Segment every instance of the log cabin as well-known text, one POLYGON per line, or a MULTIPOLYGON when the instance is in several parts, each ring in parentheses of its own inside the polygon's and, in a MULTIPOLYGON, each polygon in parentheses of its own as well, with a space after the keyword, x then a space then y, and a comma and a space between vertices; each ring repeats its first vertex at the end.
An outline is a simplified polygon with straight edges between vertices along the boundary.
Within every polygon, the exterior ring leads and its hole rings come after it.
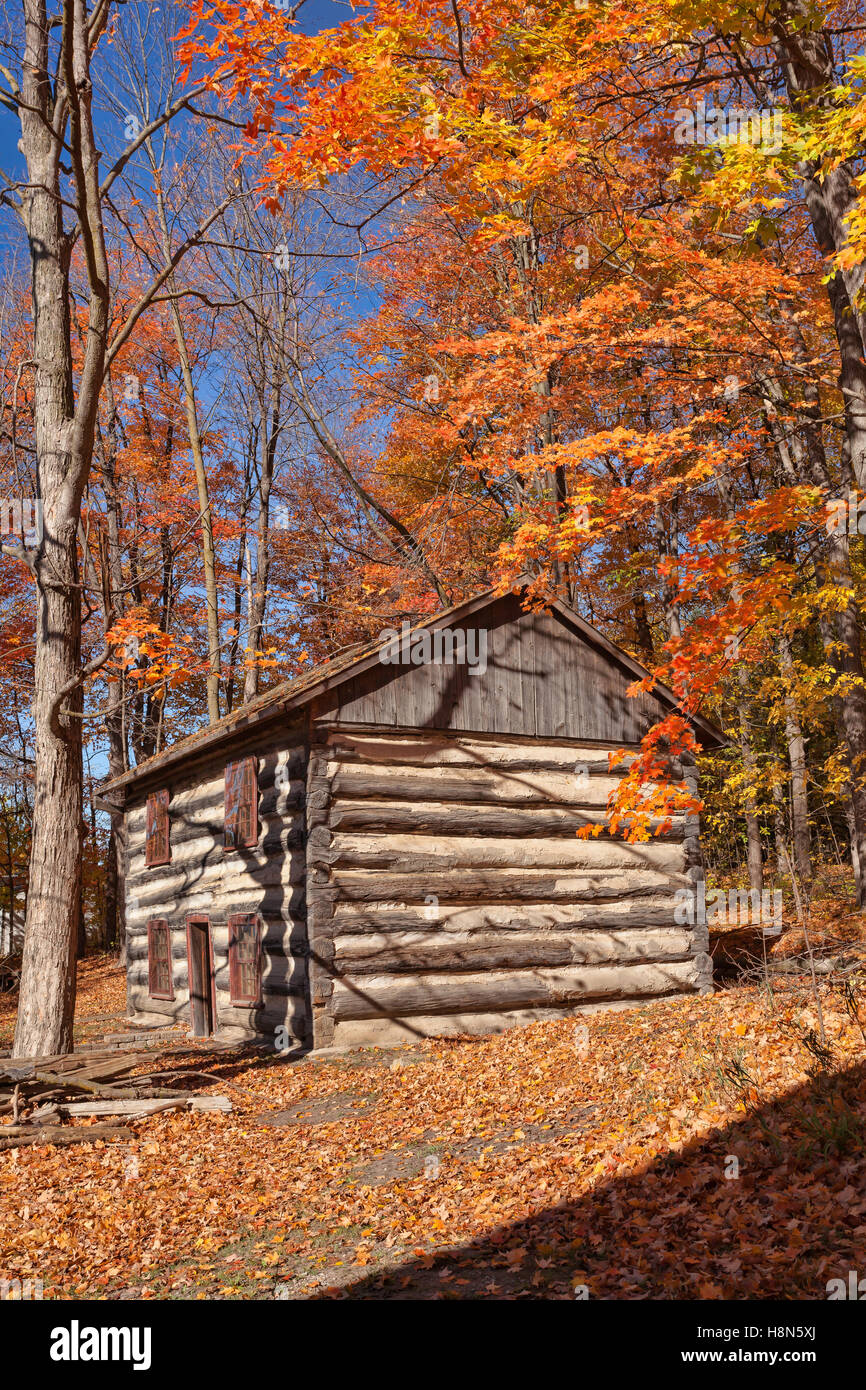
MULTIPOLYGON (((424 1036, 493 1031, 539 1019, 708 990, 712 980, 706 928, 684 921, 675 904, 703 878, 697 816, 677 817, 666 834, 639 845, 610 836, 577 839, 577 828, 602 821, 619 770, 609 768, 610 750, 636 751, 645 732, 677 704, 665 688, 628 695, 646 670, 561 601, 540 612, 525 610, 519 592, 502 597, 489 593, 354 650, 272 690, 100 787, 100 806, 124 812, 126 829, 125 900, 129 1015, 142 1025, 188 1019, 195 1035, 282 1037, 283 1046, 326 1048, 411 1041, 424 1036)), ((692 717, 702 747, 720 747, 725 738, 709 720, 692 717)), ((679 770, 698 790, 693 768, 679 770)))

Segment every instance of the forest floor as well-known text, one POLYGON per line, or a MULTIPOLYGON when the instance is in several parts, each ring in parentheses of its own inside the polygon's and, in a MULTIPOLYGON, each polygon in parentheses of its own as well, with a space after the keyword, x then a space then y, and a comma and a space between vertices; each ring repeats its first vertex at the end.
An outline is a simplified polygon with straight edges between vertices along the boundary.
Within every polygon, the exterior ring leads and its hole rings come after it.
MULTIPOLYGON (((230 1113, 171 1113, 133 1120, 134 1141, 0 1152, 0 1276, 42 1279, 45 1298, 541 1298, 826 1299, 828 1281, 858 1269, 866 1239, 866 999, 841 976, 818 979, 826 1041, 822 1047, 811 975, 789 973, 696 997, 528 1026, 495 1036, 425 1041, 413 1046, 299 1060, 268 1050, 218 1050, 204 1041, 191 1053, 187 1038, 159 1054, 190 1070, 208 1072, 234 1103, 230 1113)), ((81 1035, 96 1039, 124 1020, 124 978, 111 959, 97 956, 81 968, 77 1021, 81 1035)), ((0 1036, 8 1041, 12 1004, 0 1006, 0 1036)))

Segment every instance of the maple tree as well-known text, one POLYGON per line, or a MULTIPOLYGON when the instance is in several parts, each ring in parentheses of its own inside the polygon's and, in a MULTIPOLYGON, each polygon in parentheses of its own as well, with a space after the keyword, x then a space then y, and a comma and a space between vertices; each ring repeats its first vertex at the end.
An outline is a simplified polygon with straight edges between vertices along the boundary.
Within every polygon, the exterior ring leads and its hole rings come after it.
MULTIPOLYGON (((797 3, 770 7, 670 5, 386 4, 312 38, 276 8, 249 35, 242 6, 201 2, 182 35, 188 65, 248 113, 247 135, 265 150, 268 198, 354 172, 389 179, 406 209, 383 263, 382 308, 371 325, 363 413, 369 419, 371 382, 405 457, 449 458, 449 485, 471 494, 481 486, 503 511, 506 537, 491 527, 486 566, 505 585, 529 568, 536 573, 538 600, 563 587, 593 612, 603 597, 614 623, 691 710, 717 690, 737 651, 730 698, 738 713, 751 886, 761 884, 759 765, 749 714, 751 676, 790 605, 821 634, 822 678, 843 750, 854 864, 864 856, 866 727, 857 589, 846 529, 828 525, 826 507, 862 475, 862 264, 855 161, 861 109, 853 7, 834 6, 832 22, 797 3)), ((688 724, 672 720, 653 733, 645 758, 624 781, 614 823, 645 835, 646 783, 658 745, 693 756, 688 724)), ((801 879, 809 873, 802 747, 794 690, 788 690, 786 736, 797 795, 793 831, 801 879)), ((790 626, 781 646, 782 681, 797 671, 790 626)), ((683 793, 653 794, 653 812, 684 808, 683 793)))
MULTIPOLYGON (((65 688, 60 739, 47 702, 10 762, 31 784, 45 817, 21 803, 13 837, 42 864, 55 857, 38 839, 81 817, 82 757, 104 756, 115 775, 199 724, 204 703, 211 721, 277 679, 410 617, 529 574, 535 604, 562 594, 676 691, 681 710, 652 731, 611 806, 607 830, 641 839, 698 804, 685 781, 652 785, 674 757, 687 772, 696 756, 687 715, 700 707, 732 733, 729 749, 700 763, 711 872, 789 884, 803 914, 828 859, 848 850, 860 905, 866 903, 866 694, 862 665, 863 545, 858 506, 866 481, 862 290, 865 237, 857 162, 863 106, 856 6, 672 4, 382 2, 331 30, 304 34, 297 15, 270 4, 201 3, 158 20, 166 63, 140 72, 141 14, 102 16, 78 56, 139 86, 135 121, 108 82, 99 95, 118 144, 104 194, 94 196, 85 162, 68 177, 46 149, 46 177, 73 180, 86 236, 70 229, 70 263, 50 293, 16 287, 5 346, 3 469, 51 508, 56 487, 38 462, 51 446, 30 354, 39 310, 73 296, 69 325, 47 317, 52 352, 61 342, 83 435, 65 538, 61 656, 40 644, 46 598, 21 546, 6 545, 8 639, 22 655, 4 665, 13 722, 32 693, 65 688)), ((46 941, 53 983, 44 1017, 69 1034, 74 923, 53 919, 40 877, 26 885, 31 942, 46 941)), ((105 906, 86 900, 112 939, 122 940, 123 825, 116 815, 88 836, 109 869, 105 906)), ((77 856, 68 855, 62 901, 77 903, 77 856)))
POLYGON ((354 1062, 242 1067, 242 1053, 166 1051, 183 1084, 209 1076, 233 1097, 233 1114, 151 1116, 128 1145, 0 1154, 0 1196, 10 1273, 40 1267, 51 1292, 82 1295, 262 1297, 279 1279, 300 1296, 481 1295, 634 1298, 822 1297, 837 1270, 855 1267, 862 1216, 863 1005, 861 955, 866 887, 866 689, 862 652, 866 567, 866 349, 862 6, 789 0, 377 0, 334 28, 305 33, 302 13, 265 0, 197 0, 184 8, 64 4, 25 1, 22 61, 0 90, 27 160, 7 191, 33 247, 30 285, 11 267, 0 297, 0 491, 43 502, 45 547, 8 534, 0 573, 0 900, 17 961, 27 911, 21 997, 0 996, 0 1043, 28 1052, 58 1051, 81 1039, 122 1024, 125 977, 94 945, 123 946, 124 816, 98 808, 98 786, 291 675, 445 604, 527 579, 534 606, 561 595, 675 692, 679 708, 650 731, 594 833, 644 840, 700 807, 708 885, 781 889, 797 924, 736 989, 588 1019, 585 1051, 570 1020, 549 1019, 498 1038, 440 1040, 354 1062), (727 747, 699 754, 688 716, 699 709, 726 729, 727 747), (815 942, 849 962, 839 976, 815 977, 815 942), (731 1155, 750 1158, 735 1199, 718 1174, 731 1155))

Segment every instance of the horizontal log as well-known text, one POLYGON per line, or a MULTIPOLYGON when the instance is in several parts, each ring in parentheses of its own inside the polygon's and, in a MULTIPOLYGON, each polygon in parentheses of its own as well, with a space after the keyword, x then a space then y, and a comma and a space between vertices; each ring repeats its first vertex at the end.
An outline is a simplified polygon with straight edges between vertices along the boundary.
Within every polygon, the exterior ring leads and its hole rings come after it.
MULTIPOLYGON (((181 785, 170 789, 169 813, 192 824, 206 820, 222 812, 224 801, 224 770, 220 769, 218 773, 210 769, 197 780, 189 781, 186 777, 181 785)), ((144 835, 146 828, 146 808, 147 800, 146 795, 139 804, 131 807, 127 812, 127 829, 131 840, 137 835, 144 835)))
POLYGON ((277 1030, 285 1028, 291 1038, 299 1042, 310 1035, 311 1031, 306 1000, 295 995, 265 1000, 264 1007, 251 1007, 221 1003, 218 1007, 218 1030, 241 1030, 248 1034, 257 1034, 265 1038, 273 1036, 276 1051, 277 1030))
MULTIPOLYGON (((149 988, 149 977, 147 964, 143 961, 132 961, 127 968, 127 984, 130 989, 141 987, 149 988)), ((186 992, 188 978, 186 960, 173 963, 172 974, 172 982, 175 994, 181 991, 186 992)), ((171 1001, 160 1001, 164 1008, 170 1007, 171 1001)))
POLYGON ((586 870, 567 872, 531 869, 519 870, 507 869, 454 873, 431 873, 422 878, 415 874, 399 874, 349 869, 331 870, 328 885, 316 888, 318 893, 353 902, 417 903, 433 897, 440 902, 495 901, 550 903, 599 901, 669 891, 689 886, 689 880, 683 876, 642 869, 601 872, 586 870))
POLYGON ((626 870, 637 868, 680 873, 686 868, 683 846, 673 843, 652 843, 630 844, 620 841, 582 840, 575 837, 549 840, 539 838, 522 841, 465 835, 461 836, 390 835, 374 836, 337 832, 332 836, 329 850, 316 849, 316 862, 337 868, 354 867, 424 875, 447 872, 451 870, 509 868, 605 869, 626 870))
POLYGON ((238 851, 225 852, 221 844, 216 845, 212 843, 206 852, 181 858, 174 855, 168 865, 146 866, 142 855, 130 864, 126 885, 128 895, 141 898, 164 885, 168 893, 176 880, 182 887, 189 883, 198 886, 213 884, 218 890, 222 876, 229 877, 237 868, 250 875, 268 870, 269 885, 283 880, 280 870, 284 867, 289 874, 306 860, 305 850, 298 845, 291 848, 285 847, 273 854, 264 853, 258 848, 243 851, 243 858, 238 851))
MULTIPOLYGON (((289 959, 282 956, 270 956, 263 959, 262 983, 262 995, 281 995, 302 993, 306 987, 307 967, 306 959, 298 958, 289 959)), ((138 988, 149 991, 149 975, 146 963, 132 962, 127 971, 127 981, 130 989, 138 988)), ((172 982, 175 996, 188 994, 188 969, 185 961, 173 963, 172 982)), ((227 961, 216 960, 213 975, 216 991, 229 995, 229 969, 227 961)))
MULTIPOLYGON (((264 994, 292 994, 302 992, 305 987, 307 975, 307 961, 299 958, 291 959, 281 956, 270 956, 263 959, 262 983, 264 994)), ((228 995, 230 980, 228 963, 217 964, 214 973, 214 981, 217 990, 228 995)))
POLYGON ((516 932, 461 934, 437 931, 339 936, 335 937, 335 970, 345 976, 438 970, 465 971, 573 964, 634 963, 687 958, 692 949, 692 934, 687 929, 560 932, 516 932))
MULTIPOLYGON (((222 802, 218 811, 205 820, 190 823, 170 816, 170 843, 173 863, 207 853, 215 847, 222 848, 224 841, 224 819, 222 802)), ((303 845, 305 826, 303 814, 295 807, 280 804, 279 812, 275 806, 259 805, 259 847, 272 853, 283 846, 303 845)), ((128 847, 131 869, 145 870, 146 836, 143 831, 129 836, 128 847)))
MULTIPOLYGON (((171 819, 193 826, 222 815, 225 803, 225 771, 221 769, 216 777, 212 774, 177 791, 173 791, 167 808, 171 819)), ((281 805, 303 805, 303 797, 306 790, 306 766, 300 759, 293 759, 289 766, 289 775, 284 788, 275 788, 274 780, 277 766, 259 771, 260 812, 265 813, 276 805, 278 796, 282 795, 281 805)), ((147 824, 147 798, 137 806, 131 806, 126 814, 129 835, 144 835, 147 824)))
POLYGON ((341 1048, 355 1048, 363 1046, 385 1047, 415 1042, 422 1038, 466 1035, 493 1034, 543 1021, 567 1018, 576 1019, 588 1017, 597 1013, 648 1006, 662 999, 674 999, 691 995, 693 990, 671 991, 659 996, 645 995, 639 999, 600 1001, 557 1008, 542 1007, 507 1010, 475 1011, 451 1014, 418 1015, 343 1021, 336 1023, 332 1045, 341 1048))
MULTIPOLYGON (((260 1020, 267 1031, 290 1017, 305 1018, 307 1010, 307 988, 279 989, 264 988, 259 1005, 233 1004, 227 990, 219 990, 216 995, 217 1027, 237 1022, 246 1027, 260 1020)), ((162 1021, 188 1024, 190 1019, 189 996, 186 987, 176 989, 174 1001, 163 1003, 164 1008, 173 1010, 171 1014, 154 1015, 152 1011, 158 1002, 150 999, 145 982, 137 981, 130 987, 129 996, 135 1021, 157 1017, 162 1021)))
POLYGON ((173 864, 148 870, 143 874, 132 877, 127 881, 128 900, 133 899, 137 908, 167 906, 173 900, 189 894, 207 891, 216 897, 221 893, 303 883, 306 871, 306 858, 302 851, 294 850, 273 858, 252 850, 245 850, 223 855, 222 851, 202 862, 193 862, 184 868, 173 864))
POLYGON ((150 918, 157 916, 166 918, 173 929, 185 925, 187 914, 202 914, 214 920, 225 920, 229 914, 259 912, 266 916, 283 915, 300 918, 305 907, 305 881, 294 884, 278 883, 270 887, 263 887, 257 883, 252 885, 224 885, 217 891, 207 888, 187 892, 174 899, 159 894, 143 899, 141 895, 131 895, 127 898, 126 909, 127 923, 135 929, 142 929, 150 918))
MULTIPOLYGON (((286 928, 281 934, 266 930, 262 935, 262 949, 268 955, 287 957, 306 954, 306 930, 302 924, 293 929, 286 928)), ((130 962, 148 960, 148 937, 146 930, 127 937, 127 957, 130 962)), ((171 928, 171 955, 174 960, 186 960, 188 952, 186 931, 184 926, 171 928)), ((216 956, 226 956, 228 949, 228 927, 214 929, 212 925, 213 948, 216 956)))
POLYGON ((360 981, 340 978, 334 981, 333 1002, 334 1018, 339 1021, 383 1016, 498 1010, 543 1006, 558 1007, 603 999, 624 999, 699 988, 699 968, 693 960, 678 962, 609 966, 595 965, 513 971, 491 971, 480 974, 421 974, 410 976, 388 975, 366 977, 360 981))
MULTIPOLYGON (((578 829, 586 825, 606 825, 606 810, 566 806, 512 807, 497 804, 452 806, 441 803, 378 801, 372 800, 342 801, 332 803, 326 824, 334 831, 397 832, 478 835, 527 838, 538 837, 573 836, 578 829)), ((685 817, 676 817, 664 833, 655 837, 658 841, 682 839, 686 829, 685 817)), ((661 822, 657 819, 651 822, 656 827, 661 822)))
POLYGON ((188 1110, 198 1112, 229 1112, 232 1108, 232 1099, 226 1095, 180 1097, 167 1100, 151 1099, 105 1100, 65 1103, 59 1107, 59 1112, 70 1117, 87 1116, 145 1116, 171 1110, 188 1110))
POLYGON ((620 786, 620 779, 610 776, 555 773, 515 773, 505 770, 497 772, 460 767, 428 767, 418 770, 398 767, 388 771, 382 768, 370 769, 362 765, 328 763, 332 799, 353 799, 370 798, 419 802, 464 803, 489 803, 518 805, 549 804, 606 808, 609 796, 620 786))
MULTIPOLYGON (((26 1146, 52 1146, 65 1147, 77 1143, 93 1143, 98 1141, 121 1140, 133 1139, 133 1132, 127 1128, 119 1125, 98 1124, 91 1126, 65 1127, 44 1125, 37 1125, 28 1130, 23 1127, 17 1127, 19 1132, 11 1137, 0 1137, 0 1150, 9 1150, 26 1146)), ((0 1128, 0 1136, 4 1136, 5 1126, 0 1128)))
MULTIPOLYGON (((130 1020, 141 1026, 151 1026, 155 1028, 161 1025, 172 1025, 177 1023, 181 1012, 178 1000, 170 1001, 157 1001, 152 999, 146 989, 136 985, 128 990, 128 1001, 132 1010, 130 1020)), ((186 1008, 186 999, 182 1003, 186 1008)))
MULTIPOLYGON (((276 953, 288 954, 306 938, 306 925, 303 918, 270 917, 259 914, 261 918, 263 948, 276 953)), ((131 925, 127 922, 127 949, 131 958, 145 958, 147 954, 147 920, 131 925)), ((187 950, 186 919, 182 917, 168 920, 172 943, 172 955, 185 957, 187 950)), ((215 916, 209 921, 215 950, 224 953, 228 947, 228 926, 215 916)), ((254 912, 256 907, 251 907, 249 911, 254 912)))
POLYGON ((606 902, 566 903, 460 905, 441 902, 437 904, 395 906, 337 901, 334 912, 334 931, 340 934, 354 934, 427 931, 434 922, 438 932, 453 932, 578 930, 584 928, 626 927, 639 929, 674 925, 675 899, 666 891, 658 894, 644 894, 606 902))
POLYGON ((629 752, 623 762, 611 770, 609 758, 610 749, 579 743, 504 742, 425 734, 415 737, 400 734, 386 735, 350 735, 341 730, 332 732, 328 739, 327 757, 333 761, 350 761, 373 766, 462 766, 497 769, 506 768, 512 772, 571 771, 577 762, 587 767, 590 773, 623 776, 635 755, 629 752))

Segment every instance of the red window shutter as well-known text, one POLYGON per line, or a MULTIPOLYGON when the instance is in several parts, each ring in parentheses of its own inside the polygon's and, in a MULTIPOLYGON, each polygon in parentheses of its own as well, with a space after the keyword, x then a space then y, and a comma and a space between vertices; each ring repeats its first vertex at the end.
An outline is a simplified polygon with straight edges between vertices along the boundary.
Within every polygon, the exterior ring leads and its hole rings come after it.
POLYGON ((169 794, 168 790, 163 790, 153 794, 147 798, 146 851, 145 857, 147 867, 170 863, 170 849, 169 794))
POLYGON ((258 839, 258 780, 257 759, 253 757, 227 765, 225 775, 224 826, 224 845, 226 849, 253 846, 258 839))
POLYGON ((254 1004, 259 1002, 261 995, 261 946, 259 917, 255 914, 239 914, 229 918, 229 969, 230 999, 233 1004, 254 1004))
POLYGON ((238 848, 238 813, 240 801, 242 763, 230 763, 226 766, 225 773, 224 806, 224 848, 229 849, 238 848))
POLYGON ((258 838, 258 797, 257 758, 244 759, 242 779, 242 796, 239 833, 240 842, 246 846, 254 846, 258 838))
POLYGON ((148 961, 149 993, 153 998, 172 1000, 174 996, 171 951, 171 936, 166 919, 151 919, 148 923, 148 961))

